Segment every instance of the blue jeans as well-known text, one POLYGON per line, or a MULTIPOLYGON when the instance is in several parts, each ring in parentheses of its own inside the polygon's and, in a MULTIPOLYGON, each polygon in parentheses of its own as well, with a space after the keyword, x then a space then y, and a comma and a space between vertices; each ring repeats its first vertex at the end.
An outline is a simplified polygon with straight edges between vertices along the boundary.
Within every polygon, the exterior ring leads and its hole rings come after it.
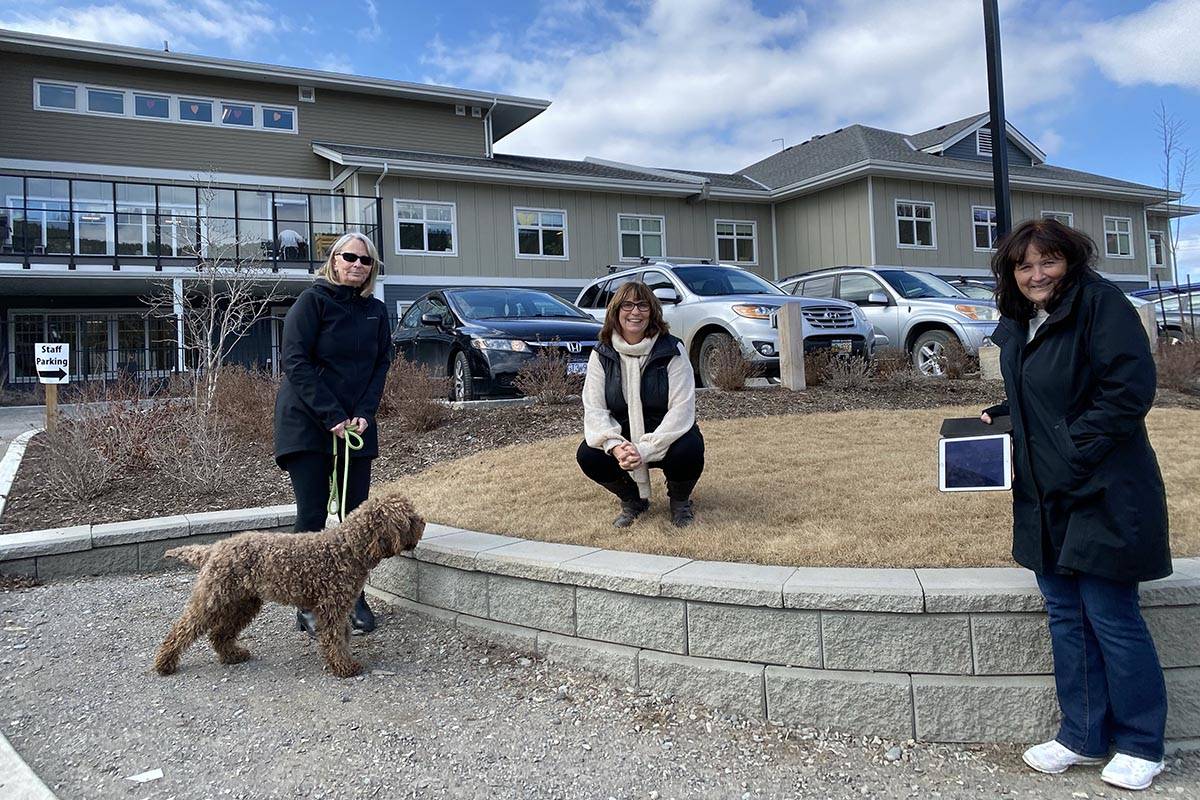
POLYGON ((1057 741, 1078 754, 1099 758, 1107 755, 1112 742, 1117 752, 1152 761, 1162 760, 1167 706, 1165 683, 1156 650, 1140 611, 1137 585, 1083 574, 1037 576, 1039 587, 1046 600, 1052 645, 1057 696, 1063 717, 1057 741))

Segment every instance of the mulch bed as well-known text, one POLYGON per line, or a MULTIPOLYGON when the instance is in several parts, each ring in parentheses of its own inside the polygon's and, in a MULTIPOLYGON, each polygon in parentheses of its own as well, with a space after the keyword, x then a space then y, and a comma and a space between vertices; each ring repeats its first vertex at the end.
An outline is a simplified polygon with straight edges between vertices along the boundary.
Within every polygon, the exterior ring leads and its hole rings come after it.
MULTIPOLYGON (((70 500, 45 477, 45 452, 36 446, 37 436, 24 456, 0 523, 0 533, 119 521, 180 514, 283 504, 294 502, 288 477, 274 463, 268 429, 264 440, 242 442, 232 463, 239 465, 236 486, 225 493, 201 496, 184 494, 155 474, 131 474, 103 495, 83 504, 70 500)), ((380 424, 380 457, 374 462, 373 481, 394 481, 435 464, 488 449, 582 432, 581 407, 568 405, 458 410, 447 423, 428 433, 403 432, 396 422, 384 419, 380 424)), ((945 381, 929 380, 910 386, 875 384, 863 390, 837 390, 822 386, 796 393, 775 388, 732 392, 704 391, 697 394, 698 420, 873 409, 914 409, 958 405, 986 407, 1002 397, 1002 386, 974 380, 945 381)), ((1155 404, 1200 409, 1200 398, 1163 390, 1155 404)))

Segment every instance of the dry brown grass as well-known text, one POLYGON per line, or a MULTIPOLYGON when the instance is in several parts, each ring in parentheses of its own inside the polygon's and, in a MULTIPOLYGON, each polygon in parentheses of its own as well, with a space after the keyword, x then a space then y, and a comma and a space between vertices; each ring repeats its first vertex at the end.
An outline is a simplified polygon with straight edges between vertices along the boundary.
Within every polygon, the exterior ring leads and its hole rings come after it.
MULTIPOLYGON (((618 509, 616 499, 586 479, 573 461, 578 435, 499 449, 440 464, 403 481, 404 489, 430 521, 533 539, 712 560, 792 565, 905 567, 1011 565, 1011 496, 1006 493, 942 494, 936 489, 938 428, 943 417, 977 414, 974 407, 882 412, 869 411, 705 422, 706 472, 696 491, 697 524, 683 532, 670 526, 661 472, 654 471, 652 510, 627 531, 609 526, 618 509)), ((1200 554, 1200 411, 1156 408, 1149 417, 1149 429, 1166 478, 1175 555, 1200 554)))

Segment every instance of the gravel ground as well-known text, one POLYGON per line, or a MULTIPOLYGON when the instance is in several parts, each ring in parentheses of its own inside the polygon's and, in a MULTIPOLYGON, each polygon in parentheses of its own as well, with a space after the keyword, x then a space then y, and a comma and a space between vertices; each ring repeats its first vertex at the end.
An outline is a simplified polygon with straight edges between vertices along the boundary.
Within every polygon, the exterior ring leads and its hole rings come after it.
MULTIPOLYGON (((345 682, 324 674, 311 642, 290 629, 291 611, 272 605, 247 632, 246 642, 258 658, 243 665, 220 667, 205 644, 188 651, 179 674, 162 679, 149 671, 152 654, 190 587, 190 573, 171 573, 149 577, 111 577, 0 591, 0 726, 13 745, 62 800, 77 798, 534 798, 856 798, 1075 798, 1131 796, 1103 785, 1095 768, 1053 777, 1033 775, 1020 765, 1019 751, 1005 746, 970 749, 868 739, 742 720, 694 705, 606 684, 584 673, 492 647, 427 618, 399 609, 381 609, 379 630, 353 645, 372 673, 345 682), (164 778, 139 785, 126 777, 161 768, 164 778)), ((1154 796, 1200 798, 1200 757, 1171 758, 1154 796)))

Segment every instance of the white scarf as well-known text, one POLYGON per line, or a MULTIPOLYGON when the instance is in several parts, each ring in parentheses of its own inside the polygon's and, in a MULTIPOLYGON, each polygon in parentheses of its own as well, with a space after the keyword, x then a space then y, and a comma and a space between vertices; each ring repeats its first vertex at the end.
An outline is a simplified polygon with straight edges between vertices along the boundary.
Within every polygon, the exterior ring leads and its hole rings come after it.
MULTIPOLYGON (((629 344, 615 331, 612 338, 612 347, 620 356, 623 394, 627 405, 631 443, 639 441, 645 433, 645 429, 641 393, 641 374, 658 336, 646 338, 634 345, 629 344)), ((647 464, 643 463, 630 473, 637 484, 640 498, 648 500, 650 497, 650 484, 647 464)))

